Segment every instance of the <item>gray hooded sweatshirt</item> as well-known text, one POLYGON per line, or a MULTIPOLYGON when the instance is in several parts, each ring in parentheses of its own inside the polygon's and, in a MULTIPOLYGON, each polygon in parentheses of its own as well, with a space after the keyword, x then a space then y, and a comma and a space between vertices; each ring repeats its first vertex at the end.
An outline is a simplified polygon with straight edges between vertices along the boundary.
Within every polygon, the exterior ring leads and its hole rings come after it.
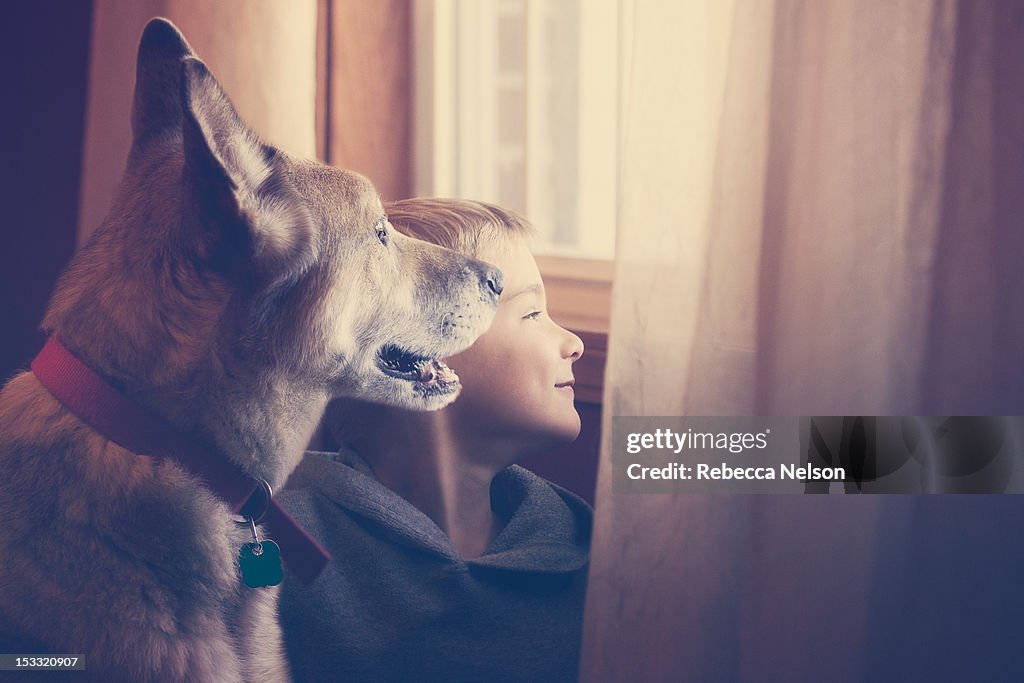
POLYGON ((279 496, 280 502, 334 557, 319 578, 306 587, 286 573, 280 605, 286 648, 296 681, 575 681, 577 677, 592 511, 584 500, 516 465, 500 472, 491 483, 491 506, 502 527, 483 556, 463 560, 446 534, 426 515, 378 481, 364 461, 351 454, 309 453, 279 496))

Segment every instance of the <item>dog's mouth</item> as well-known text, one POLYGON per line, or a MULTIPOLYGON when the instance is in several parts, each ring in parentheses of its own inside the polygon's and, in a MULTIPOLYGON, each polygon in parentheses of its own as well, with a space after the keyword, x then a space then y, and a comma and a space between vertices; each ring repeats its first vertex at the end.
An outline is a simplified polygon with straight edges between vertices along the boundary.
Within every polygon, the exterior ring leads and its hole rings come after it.
POLYGON ((418 388, 431 394, 444 394, 456 391, 459 387, 459 379, 456 373, 440 360, 414 354, 391 344, 386 344, 377 353, 377 367, 385 374, 391 377, 415 383, 418 388))

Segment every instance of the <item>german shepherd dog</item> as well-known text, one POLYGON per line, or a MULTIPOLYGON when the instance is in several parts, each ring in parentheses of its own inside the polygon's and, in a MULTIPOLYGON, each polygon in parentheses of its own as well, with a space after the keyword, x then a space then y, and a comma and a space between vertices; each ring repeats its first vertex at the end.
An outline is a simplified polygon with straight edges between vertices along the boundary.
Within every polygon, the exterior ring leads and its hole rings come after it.
MULTIPOLYGON (((490 325, 501 289, 501 272, 486 264, 393 232, 372 183, 357 174, 291 156, 261 141, 241 121, 218 83, 171 22, 154 18, 143 32, 138 54, 130 156, 110 213, 60 278, 42 325, 54 342, 122 399, 254 484, 252 499, 282 485, 298 461, 330 397, 347 395, 414 409, 438 409, 454 399, 460 388, 457 376, 439 360, 466 348, 490 325)), ((37 648, 23 651, 79 654, 91 679, 143 681, 277 681, 289 678, 276 617, 276 588, 243 586, 240 553, 276 532, 243 522, 197 469, 164 449, 178 440, 153 439, 153 448, 129 448, 91 421, 89 398, 73 411, 34 371, 18 374, 0 395, 0 632, 7 642, 37 648)))

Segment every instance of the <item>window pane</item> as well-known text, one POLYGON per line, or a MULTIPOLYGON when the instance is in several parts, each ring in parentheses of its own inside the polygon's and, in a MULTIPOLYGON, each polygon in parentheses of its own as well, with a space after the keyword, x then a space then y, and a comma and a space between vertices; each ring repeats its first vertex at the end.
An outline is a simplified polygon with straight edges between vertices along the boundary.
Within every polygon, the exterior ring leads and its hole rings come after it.
POLYGON ((430 50, 418 49, 417 80, 430 79, 428 96, 419 98, 420 105, 429 107, 433 120, 417 130, 430 140, 417 140, 417 151, 432 158, 418 161, 417 193, 466 197, 496 202, 526 215, 536 225, 540 237, 537 252, 591 258, 612 258, 616 205, 618 3, 570 0, 434 0, 430 22, 430 50))

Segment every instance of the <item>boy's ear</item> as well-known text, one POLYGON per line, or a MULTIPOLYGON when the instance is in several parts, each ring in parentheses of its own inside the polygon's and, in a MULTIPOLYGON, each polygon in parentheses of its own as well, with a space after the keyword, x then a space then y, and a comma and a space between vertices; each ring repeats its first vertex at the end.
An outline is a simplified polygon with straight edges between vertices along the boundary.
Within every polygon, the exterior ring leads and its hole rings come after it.
POLYGON ((153 18, 146 26, 141 38, 137 55, 136 81, 134 93, 132 117, 133 141, 138 144, 166 132, 177 132, 181 124, 180 84, 182 59, 195 54, 184 37, 172 22, 162 18, 153 18))
POLYGON ((279 279, 301 271, 315 256, 314 223, 303 201, 275 167, 276 149, 266 145, 241 121, 227 96, 202 61, 194 57, 186 57, 181 63, 182 135, 185 159, 184 178, 186 189, 197 205, 205 239, 210 241, 212 258, 219 262, 233 263, 240 258, 247 260, 259 275, 279 279))

